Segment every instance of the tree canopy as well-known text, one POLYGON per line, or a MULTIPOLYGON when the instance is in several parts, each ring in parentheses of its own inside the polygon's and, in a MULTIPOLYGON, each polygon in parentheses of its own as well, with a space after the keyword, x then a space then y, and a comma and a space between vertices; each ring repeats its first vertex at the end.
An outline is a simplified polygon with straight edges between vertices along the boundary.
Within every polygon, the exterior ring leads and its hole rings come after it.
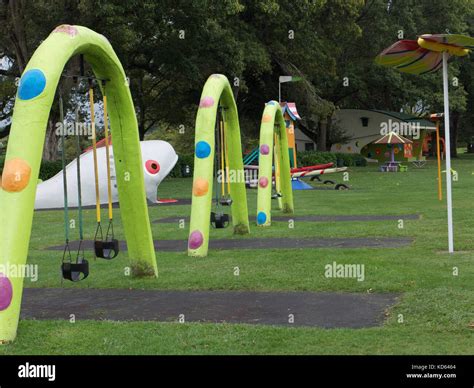
MULTIPOLYGON (((316 141, 321 151, 328 148, 336 135, 327 124, 337 108, 364 108, 412 112, 421 115, 442 109, 441 72, 421 77, 412 76, 377 66, 374 62, 375 55, 398 39, 414 39, 422 33, 464 33, 473 35, 474 0, 428 1, 394 0, 298 0, 290 2, 281 0, 101 0, 37 0, 33 2, 22 0, 3 0, 0 4, 0 116, 0 138, 8 134, 8 118, 11 114, 16 81, 36 47, 58 24, 81 24, 107 36, 120 58, 129 77, 139 124, 140 136, 158 130, 160 136, 171 139, 178 151, 189 151, 193 143, 194 119, 201 90, 207 77, 213 73, 225 73, 234 85, 245 142, 251 144, 258 136, 258 126, 264 103, 278 97, 278 76, 283 75, 301 76, 302 82, 286 84, 282 87, 283 99, 295 101, 304 120, 301 126, 305 133, 316 141)), ((472 59, 464 58, 450 62, 451 85, 451 103, 454 139, 469 141, 474 134, 474 84, 472 59)))

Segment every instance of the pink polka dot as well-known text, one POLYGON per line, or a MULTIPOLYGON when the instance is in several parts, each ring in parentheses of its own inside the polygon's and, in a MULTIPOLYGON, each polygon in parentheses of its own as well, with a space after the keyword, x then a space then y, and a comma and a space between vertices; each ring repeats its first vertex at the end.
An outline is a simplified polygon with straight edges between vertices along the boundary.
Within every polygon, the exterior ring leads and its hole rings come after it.
POLYGON ((266 144, 262 144, 260 148, 260 153, 263 155, 268 155, 270 150, 269 146, 266 144))
POLYGON ((265 188, 268 186, 268 179, 266 177, 262 177, 259 179, 259 183, 260 187, 265 188))
POLYGON ((202 98, 200 102, 199 107, 204 108, 212 107, 214 104, 214 99, 211 97, 209 96, 205 96, 207 97, 202 98))
POLYGON ((191 231, 188 242, 188 247, 191 249, 197 249, 202 245, 204 240, 203 236, 201 232, 197 230, 196 230, 192 232, 191 231))
POLYGON ((11 302, 13 294, 13 288, 10 280, 2 273, 0 273, 0 311, 2 311, 8 308, 11 302))
POLYGON ((74 26, 68 25, 64 24, 66 25, 61 25, 55 28, 56 29, 52 32, 59 33, 65 33, 72 37, 75 37, 79 33, 78 29, 74 26))

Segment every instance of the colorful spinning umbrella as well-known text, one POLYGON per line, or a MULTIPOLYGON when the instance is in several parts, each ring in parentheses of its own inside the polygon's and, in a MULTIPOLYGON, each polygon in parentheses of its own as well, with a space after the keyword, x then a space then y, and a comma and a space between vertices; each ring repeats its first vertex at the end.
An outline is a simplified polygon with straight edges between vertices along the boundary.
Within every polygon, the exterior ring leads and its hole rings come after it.
MULTIPOLYGON (((412 141, 396 133, 391 131, 386 135, 383 136, 379 139, 374 142, 374 144, 389 144, 393 145, 398 144, 409 144, 413 143, 412 141)), ((391 146, 391 160, 392 164, 395 160, 394 159, 395 147, 391 146)))
POLYGON ((447 203, 448 233, 448 248, 450 253, 454 252, 454 246, 452 212, 451 166, 450 145, 449 106, 448 77, 448 66, 447 61, 452 56, 466 56, 474 46, 474 39, 468 36, 456 34, 425 34, 420 36, 415 40, 402 40, 395 43, 377 56, 376 63, 381 65, 395 68, 400 71, 408 73, 420 75, 436 71, 442 67, 443 71, 444 113, 445 135, 446 161, 446 181, 447 203))

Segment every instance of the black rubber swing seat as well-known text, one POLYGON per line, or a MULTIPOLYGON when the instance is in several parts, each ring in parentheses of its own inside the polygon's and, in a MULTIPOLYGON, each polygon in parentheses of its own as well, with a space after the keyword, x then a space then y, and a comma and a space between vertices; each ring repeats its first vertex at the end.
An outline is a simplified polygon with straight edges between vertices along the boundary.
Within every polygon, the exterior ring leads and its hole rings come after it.
POLYGON ((230 198, 220 198, 219 203, 223 206, 231 206, 233 202, 234 201, 230 198))
POLYGON ((230 218, 228 214, 217 212, 219 213, 211 212, 210 223, 217 229, 226 228, 229 224, 230 218))
POLYGON ((77 282, 83 280, 88 277, 89 273, 89 264, 87 260, 83 259, 80 263, 63 262, 61 267, 63 279, 69 280, 73 282, 77 282))
POLYGON ((96 257, 101 258, 108 260, 114 259, 118 255, 120 250, 119 245, 119 240, 113 239, 109 241, 94 241, 94 249, 96 257))
POLYGON ((282 194, 280 193, 276 193, 272 195, 272 199, 275 199, 282 198, 282 194))

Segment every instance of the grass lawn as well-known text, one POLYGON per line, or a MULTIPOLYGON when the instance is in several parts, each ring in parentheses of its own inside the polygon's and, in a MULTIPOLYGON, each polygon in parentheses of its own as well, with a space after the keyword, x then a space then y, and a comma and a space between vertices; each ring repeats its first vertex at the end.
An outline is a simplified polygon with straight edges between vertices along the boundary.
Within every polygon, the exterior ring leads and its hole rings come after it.
MULTIPOLYGON (((453 182, 455 247, 458 252, 453 255, 447 253, 446 203, 437 200, 436 161, 431 161, 421 170, 410 166, 408 173, 380 173, 374 165, 350 170, 351 191, 316 190, 295 192, 296 215, 390 215, 421 214, 421 220, 406 220, 400 229, 398 221, 350 222, 296 222, 292 229, 287 222, 275 222, 271 228, 258 228, 252 223, 250 236, 232 236, 231 228, 211 231, 211 238, 241 238, 243 250, 211 251, 207 258, 190 258, 184 253, 158 253, 159 279, 133 279, 125 275, 128 260, 126 251, 112 262, 91 260, 91 276, 79 284, 64 283, 64 287, 211 290, 291 290, 357 292, 397 292, 402 294, 399 303, 387 313, 387 320, 382 327, 363 329, 329 329, 218 324, 86 321, 44 321, 24 320, 20 322, 17 340, 12 344, 0 347, 0 354, 474 354, 474 288, 473 241, 474 219, 473 204, 474 182, 474 160, 465 155, 453 161, 453 167, 458 173, 458 181, 453 182), (415 243, 403 248, 319 249, 245 250, 245 240, 258 237, 412 237, 415 243), (365 280, 361 283, 354 279, 329 279, 324 277, 324 266, 334 261, 338 263, 365 264, 365 280), (234 276, 234 267, 239 267, 241 276, 234 276)), ((61 252, 44 251, 45 247, 63 243, 62 211, 36 212, 30 246, 29 263, 40 265, 38 282, 25 281, 25 287, 62 287, 59 272, 61 252)), ((160 198, 190 197, 191 179, 167 179, 159 188, 160 198)), ((187 239, 188 228, 180 229, 178 224, 152 223, 155 239, 187 239)), ((171 216, 189 216, 190 205, 160 206, 150 208, 151 221, 171 216)), ((91 239, 95 230, 93 209, 85 212, 87 237, 91 239)), ((256 190, 248 190, 249 215, 256 215, 256 190)), ((120 218, 117 210, 116 233, 123 239, 120 218)))

